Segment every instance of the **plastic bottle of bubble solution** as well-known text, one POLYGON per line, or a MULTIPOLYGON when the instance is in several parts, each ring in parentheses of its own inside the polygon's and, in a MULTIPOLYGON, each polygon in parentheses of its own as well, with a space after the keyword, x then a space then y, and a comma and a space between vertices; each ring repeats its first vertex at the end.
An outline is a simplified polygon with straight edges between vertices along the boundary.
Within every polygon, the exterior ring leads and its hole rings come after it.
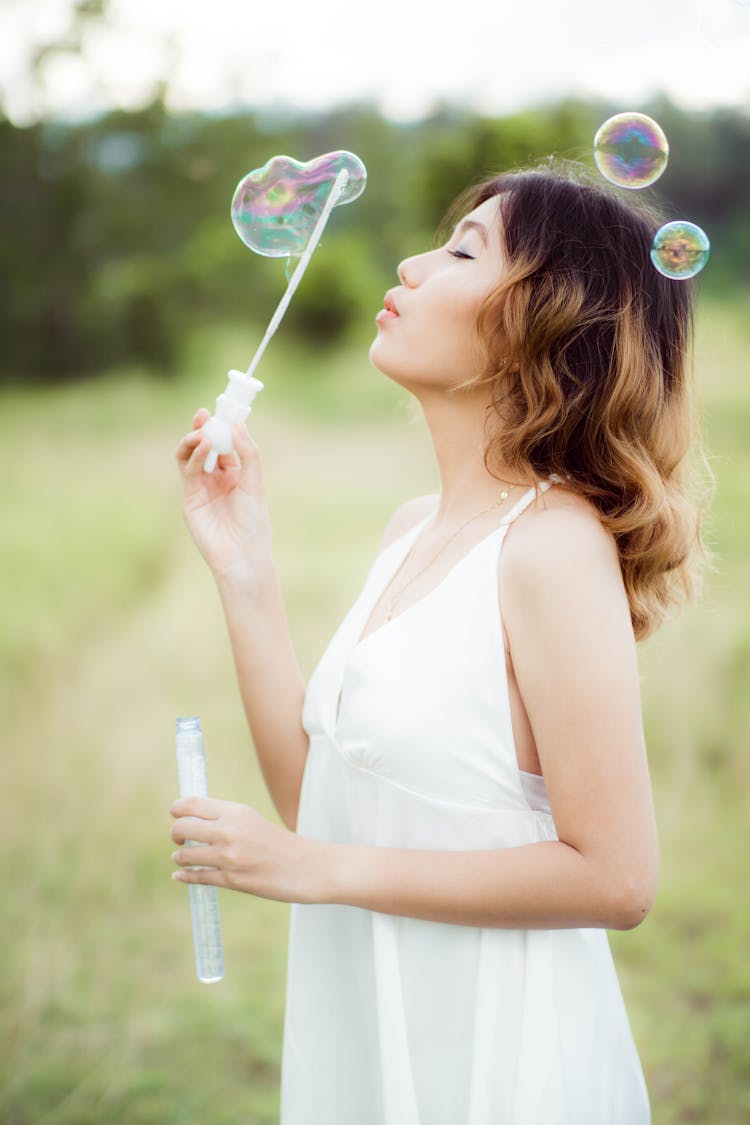
MULTIPOLYGON (((214 983, 224 978, 224 963, 217 888, 209 885, 189 884, 189 890, 197 976, 203 983, 214 983)), ((208 796, 207 777, 203 739, 199 716, 178 717, 176 721, 176 749, 180 796, 208 796)), ((188 840, 187 845, 196 843, 188 840)))

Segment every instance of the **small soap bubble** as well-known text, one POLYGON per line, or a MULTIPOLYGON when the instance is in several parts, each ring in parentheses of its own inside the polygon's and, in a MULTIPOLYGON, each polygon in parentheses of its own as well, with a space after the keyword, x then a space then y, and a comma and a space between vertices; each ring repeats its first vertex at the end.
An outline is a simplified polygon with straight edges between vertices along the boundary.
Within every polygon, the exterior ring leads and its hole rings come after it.
POLYGON ((671 221, 663 226, 655 233, 650 253, 652 261, 657 270, 666 277, 675 280, 691 278, 703 269, 708 259, 710 251, 709 239, 700 227, 690 221, 671 221))
POLYGON ((646 187, 655 182, 665 170, 668 161, 669 147, 665 134, 657 122, 644 114, 628 112, 610 117, 598 130, 594 139, 594 156, 597 166, 604 177, 613 184, 628 189, 638 189, 646 187))
POLYGON ((367 175, 364 164, 356 155, 345 151, 334 151, 304 163, 285 156, 275 156, 261 168, 250 172, 238 184, 233 197, 231 209, 232 222, 240 238, 250 249, 268 257, 289 257, 288 277, 296 265, 293 258, 303 253, 339 172, 345 168, 350 175, 336 205, 352 202, 364 191, 367 175))

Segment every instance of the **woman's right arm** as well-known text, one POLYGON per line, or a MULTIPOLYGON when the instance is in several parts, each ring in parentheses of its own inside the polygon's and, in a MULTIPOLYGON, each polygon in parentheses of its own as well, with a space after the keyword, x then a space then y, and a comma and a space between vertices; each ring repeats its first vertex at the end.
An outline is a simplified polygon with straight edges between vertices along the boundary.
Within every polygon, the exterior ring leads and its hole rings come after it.
POLYGON ((198 411, 193 420, 194 429, 179 444, 176 456, 184 482, 183 511, 188 528, 215 578, 227 623, 242 700, 264 780, 279 815, 288 829, 295 830, 301 783, 309 742, 301 723, 305 684, 293 646, 278 575, 272 554, 271 529, 258 452, 243 423, 237 426, 233 434, 235 453, 220 457, 214 473, 206 474, 202 469, 211 446, 200 431, 210 413, 205 409, 198 411))

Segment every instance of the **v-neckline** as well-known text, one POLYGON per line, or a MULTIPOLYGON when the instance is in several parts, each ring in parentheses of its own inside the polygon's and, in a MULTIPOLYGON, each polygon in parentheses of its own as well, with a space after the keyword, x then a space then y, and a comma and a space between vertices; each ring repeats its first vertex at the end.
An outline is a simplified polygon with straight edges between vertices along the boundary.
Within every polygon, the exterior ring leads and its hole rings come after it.
MULTIPOLYGON (((347 639, 343 660, 338 678, 338 690, 335 697, 333 712, 333 731, 338 727, 345 679, 348 666, 353 657, 369 647, 381 633, 387 632, 405 617, 429 601, 440 591, 451 576, 458 571, 477 550, 495 536, 505 532, 517 515, 525 509, 526 492, 496 526, 478 540, 458 559, 432 588, 400 612, 369 632, 364 633, 375 609, 387 586, 392 580, 423 527, 434 516, 436 508, 386 548, 376 561, 383 561, 386 552, 406 541, 402 548, 403 553, 399 552, 392 567, 387 568, 384 578, 379 582, 374 595, 367 601, 364 618, 357 614, 354 641, 347 639)), ((544 492, 553 483, 557 483, 559 478, 553 476, 540 484, 540 491, 544 492)))
POLYGON ((437 593, 454 572, 458 570, 479 547, 509 525, 502 521, 493 529, 474 543, 443 575, 437 583, 416 600, 408 605, 400 612, 368 632, 364 632, 376 607, 388 585, 407 556, 420 531, 434 513, 433 512, 415 525, 406 535, 411 535, 410 541, 394 568, 388 572, 384 582, 380 584, 374 599, 369 602, 369 610, 359 633, 350 649, 351 653, 359 650, 379 634, 394 625, 437 593))
MULTIPOLYGON (((370 643, 379 638, 381 633, 388 633, 404 618, 415 612, 437 594, 453 574, 458 571, 473 554, 493 537, 507 530, 508 523, 503 521, 472 545, 453 565, 432 588, 396 615, 365 635, 360 632, 358 638, 352 643, 347 644, 343 662, 338 679, 338 690, 335 698, 333 728, 334 733, 339 725, 345 678, 350 661, 356 656, 369 649, 370 643)), ((373 600, 369 600, 364 624, 360 626, 361 618, 358 618, 358 629, 366 628, 376 604, 396 572, 396 568, 404 558, 421 529, 430 517, 428 515, 400 538, 412 537, 403 554, 396 563, 394 569, 388 571, 385 578, 378 588, 373 600)), ((391 546, 395 546, 400 540, 396 540, 391 546)))
MULTIPOLYGON (((392 544, 393 547, 404 539, 408 540, 404 551, 397 560, 395 567, 388 572, 385 580, 379 587, 374 599, 369 602, 369 609, 362 625, 349 650, 350 655, 359 650, 378 634, 396 623, 399 619, 415 609, 437 592, 449 578, 474 552, 478 548, 500 531, 507 528, 517 515, 521 514, 528 505, 527 498, 531 492, 538 493, 532 485, 515 503, 492 530, 478 540, 451 566, 437 583, 417 600, 369 632, 365 632, 373 613, 385 590, 407 557, 420 532, 429 520, 434 517, 437 507, 392 544)), ((539 482, 539 492, 545 492, 558 478, 553 475, 547 481, 539 482)))

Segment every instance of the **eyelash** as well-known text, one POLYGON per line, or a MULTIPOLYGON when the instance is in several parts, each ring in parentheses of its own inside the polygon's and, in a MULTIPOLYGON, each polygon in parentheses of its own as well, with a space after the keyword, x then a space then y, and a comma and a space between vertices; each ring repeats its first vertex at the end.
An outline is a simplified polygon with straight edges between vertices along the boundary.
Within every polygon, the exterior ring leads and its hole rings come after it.
POLYGON ((466 253, 460 250, 453 251, 452 249, 447 252, 452 256, 459 259, 466 260, 475 260, 473 256, 466 253))

